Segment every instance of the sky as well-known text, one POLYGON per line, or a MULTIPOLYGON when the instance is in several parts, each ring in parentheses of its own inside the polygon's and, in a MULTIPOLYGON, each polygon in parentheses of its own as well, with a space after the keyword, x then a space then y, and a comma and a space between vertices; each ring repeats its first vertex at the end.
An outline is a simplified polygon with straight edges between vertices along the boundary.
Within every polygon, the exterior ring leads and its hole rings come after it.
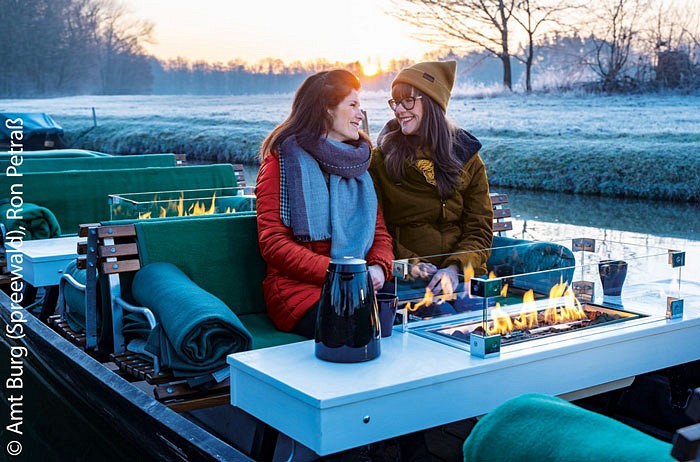
POLYGON ((331 61, 347 62, 358 61, 369 67, 388 62, 392 58, 407 58, 416 60, 436 47, 412 39, 410 26, 384 13, 391 5, 390 0, 235 0, 123 0, 135 18, 151 20, 155 25, 155 44, 147 46, 147 51, 162 59, 181 58, 225 63, 236 58, 252 63, 267 57, 282 59, 286 64, 298 60, 303 62, 321 58, 331 61))

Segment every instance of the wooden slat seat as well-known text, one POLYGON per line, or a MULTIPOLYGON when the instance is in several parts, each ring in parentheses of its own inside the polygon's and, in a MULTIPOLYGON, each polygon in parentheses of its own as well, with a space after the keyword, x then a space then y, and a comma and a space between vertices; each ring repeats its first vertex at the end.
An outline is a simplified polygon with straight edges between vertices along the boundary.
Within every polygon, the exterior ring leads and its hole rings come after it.
POLYGON ((508 206, 508 198, 506 194, 492 193, 490 195, 494 214, 493 233, 502 237, 508 231, 512 231, 513 227, 512 221, 508 220, 511 218, 511 210, 508 206))
POLYGON ((85 333, 77 333, 71 329, 66 321, 62 320, 60 315, 53 315, 48 318, 48 324, 52 327, 65 338, 75 345, 83 349, 85 348, 86 338, 85 333))

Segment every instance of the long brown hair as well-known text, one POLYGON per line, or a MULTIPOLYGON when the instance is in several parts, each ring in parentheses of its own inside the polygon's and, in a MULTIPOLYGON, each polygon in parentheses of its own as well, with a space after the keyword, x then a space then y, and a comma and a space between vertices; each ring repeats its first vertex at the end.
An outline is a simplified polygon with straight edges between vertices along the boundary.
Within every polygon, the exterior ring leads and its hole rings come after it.
POLYGON ((422 96, 421 101, 423 105, 423 116, 417 133, 412 135, 404 135, 401 130, 400 125, 393 120, 389 125, 388 130, 381 140, 380 147, 385 156, 385 166, 389 175, 398 180, 404 176, 404 160, 415 161, 416 150, 422 148, 429 151, 434 165, 436 185, 441 197, 446 198, 450 196, 460 182, 462 164, 457 157, 455 151, 455 144, 457 140, 458 127, 447 119, 443 110, 438 104, 427 95, 416 88, 405 83, 397 83, 392 90, 392 96, 396 102, 408 97, 422 96))
MULTIPOLYGON (((285 139, 296 134, 298 144, 304 148, 312 146, 331 129, 333 122, 329 110, 337 106, 353 89, 360 91, 360 80, 348 70, 337 69, 329 71, 323 71, 308 77, 296 91, 289 116, 268 135, 262 143, 259 154, 262 159, 272 151, 279 152, 279 147, 285 139)), ((360 132, 360 140, 366 140, 371 147, 370 139, 364 132, 360 132)), ((355 144, 354 140, 348 143, 355 144)))

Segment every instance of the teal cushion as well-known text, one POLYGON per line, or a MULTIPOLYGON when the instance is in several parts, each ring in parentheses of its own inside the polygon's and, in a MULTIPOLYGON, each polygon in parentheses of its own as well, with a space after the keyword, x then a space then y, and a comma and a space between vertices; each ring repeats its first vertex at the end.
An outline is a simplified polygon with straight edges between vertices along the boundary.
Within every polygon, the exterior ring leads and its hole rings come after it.
POLYGON ((670 454, 672 446, 613 419, 584 409, 556 397, 533 393, 523 395, 507 401, 482 418, 473 429, 463 445, 464 462, 497 462, 508 461, 531 462, 596 462, 605 461, 628 462, 671 462, 675 460, 670 454))
POLYGON ((140 269, 134 277, 132 285, 132 294, 137 304, 147 307, 153 311, 159 325, 148 337, 148 350, 157 355, 164 367, 172 369, 175 375, 182 376, 204 375, 226 367, 226 355, 250 349, 252 341, 251 335, 238 318, 222 301, 197 285, 173 264, 160 262, 147 265, 140 269))

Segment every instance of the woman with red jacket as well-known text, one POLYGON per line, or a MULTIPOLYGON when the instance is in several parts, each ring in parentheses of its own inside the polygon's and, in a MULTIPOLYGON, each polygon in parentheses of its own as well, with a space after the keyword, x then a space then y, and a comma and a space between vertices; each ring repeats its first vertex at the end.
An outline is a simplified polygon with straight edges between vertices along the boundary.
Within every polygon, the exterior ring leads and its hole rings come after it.
POLYGON ((267 264, 267 273, 263 286, 267 312, 278 329, 297 333, 310 338, 314 337, 317 305, 330 259, 348 256, 365 259, 374 288, 379 291, 389 277, 393 257, 391 240, 378 207, 372 180, 367 170, 370 162, 370 142, 368 136, 358 129, 363 118, 359 100, 360 83, 356 76, 345 70, 320 71, 306 79, 295 94, 290 115, 268 135, 262 144, 260 154, 262 159, 256 185, 258 234, 261 253, 267 264))

